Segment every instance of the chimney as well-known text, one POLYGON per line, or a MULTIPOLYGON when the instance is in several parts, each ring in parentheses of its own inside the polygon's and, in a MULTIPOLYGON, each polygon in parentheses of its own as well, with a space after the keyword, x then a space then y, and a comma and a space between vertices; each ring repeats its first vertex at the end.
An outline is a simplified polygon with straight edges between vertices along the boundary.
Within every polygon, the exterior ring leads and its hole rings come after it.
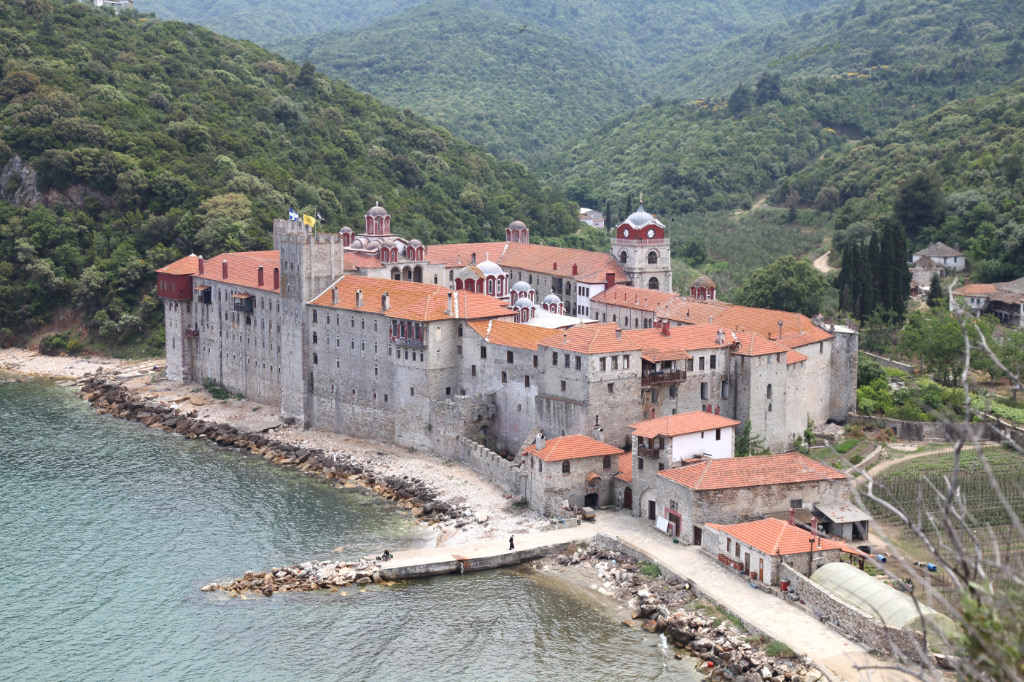
POLYGON ((471 254, 471 264, 476 264, 476 256, 475 252, 471 254))
POLYGON ((615 274, 611 272, 606 273, 606 277, 605 286, 606 290, 610 289, 615 286, 615 274))
POLYGON ((257 271, 258 283, 260 287, 264 286, 264 270, 263 266, 259 266, 257 271))
POLYGON ((538 450, 543 450, 546 444, 545 436, 541 433, 538 433, 535 438, 535 448, 538 450))
POLYGON ((332 304, 337 304, 339 299, 338 296, 338 291, 337 287, 332 287, 332 304))
POLYGON ((820 537, 818 529, 818 524, 819 522, 817 517, 813 517, 811 521, 811 533, 819 537, 819 545, 820 543, 820 537))
POLYGON ((572 267, 572 275, 574 276, 578 275, 578 268, 577 264, 574 263, 572 267))
POLYGON ((222 262, 222 279, 227 280, 228 278, 228 263, 225 258, 222 262))
POLYGON ((390 307, 389 296, 389 292, 383 292, 381 299, 382 311, 388 311, 390 307))
POLYGON ((553 270, 556 271, 557 271, 558 265, 557 267, 557 262, 553 262, 553 270))
POLYGON ((363 295, 361 290, 357 289, 356 294, 356 308, 361 308, 363 303, 363 295))
POLYGON ((783 327, 784 323, 782 319, 778 321, 779 333, 779 339, 781 340, 783 336, 783 327))
POLYGON ((449 290, 446 296, 446 308, 445 312, 446 316, 451 316, 453 308, 452 302, 453 296, 453 292, 449 290))
POLYGON ((280 289, 280 277, 279 268, 274 268, 273 273, 273 288, 276 290, 280 289))
POLYGON ((615 333, 617 339, 621 339, 622 337, 622 332, 621 328, 617 328, 615 333))
POLYGON ((198 262, 198 269, 199 275, 203 275, 204 273, 204 264, 205 262, 203 257, 199 255, 198 262))
POLYGON ((563 332, 563 345, 566 345, 567 343, 567 333, 563 332))
POLYGON ((689 309, 687 309, 686 314, 686 319, 689 319, 690 317, 690 313, 689 309))
POLYGON ((795 509, 791 507, 790 506, 789 513, 789 524, 795 526, 795 509))
POLYGON ((661 326, 663 336, 670 336, 671 334, 670 329, 670 325, 666 323, 661 326))

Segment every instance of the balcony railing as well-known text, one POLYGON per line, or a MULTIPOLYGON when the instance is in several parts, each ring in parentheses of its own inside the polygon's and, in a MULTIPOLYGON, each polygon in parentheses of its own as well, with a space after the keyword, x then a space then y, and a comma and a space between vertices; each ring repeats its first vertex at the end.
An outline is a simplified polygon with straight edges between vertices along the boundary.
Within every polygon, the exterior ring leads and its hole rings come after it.
POLYGON ((664 238, 660 239, 638 239, 630 238, 624 239, 614 238, 610 240, 612 246, 633 246, 639 244, 650 246, 665 246, 669 245, 669 240, 664 238))
POLYGON ((686 372, 682 370, 671 370, 673 371, 655 372, 651 372, 641 377, 641 385, 645 387, 654 385, 680 382, 686 380, 686 372))
POLYGON ((425 346, 423 340, 411 337, 391 336, 390 339, 391 343, 398 345, 422 348, 425 346))
POLYGON ((660 457, 662 450, 661 448, 654 448, 643 446, 638 446, 638 454, 642 457, 656 459, 660 457))

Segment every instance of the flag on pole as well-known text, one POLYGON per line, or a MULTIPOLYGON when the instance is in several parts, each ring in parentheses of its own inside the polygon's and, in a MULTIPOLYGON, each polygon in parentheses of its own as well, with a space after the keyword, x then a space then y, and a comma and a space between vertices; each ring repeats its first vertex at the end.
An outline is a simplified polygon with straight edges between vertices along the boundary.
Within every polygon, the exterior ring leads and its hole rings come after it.
POLYGON ((289 211, 288 216, 290 221, 298 221, 299 219, 299 213, 292 209, 289 209, 289 211))
POLYGON ((304 214, 303 213, 302 220, 304 225, 307 226, 315 227, 316 221, 314 217, 304 214))
POLYGON ((318 210, 315 213, 315 215, 316 219, 322 222, 324 221, 324 219, 318 210))

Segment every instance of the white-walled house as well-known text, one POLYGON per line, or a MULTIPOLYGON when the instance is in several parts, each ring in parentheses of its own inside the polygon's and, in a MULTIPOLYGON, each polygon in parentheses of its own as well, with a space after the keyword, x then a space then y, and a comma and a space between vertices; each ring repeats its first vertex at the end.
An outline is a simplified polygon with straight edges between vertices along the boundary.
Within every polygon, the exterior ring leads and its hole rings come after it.
POLYGON ((671 465, 693 457, 708 456, 714 459, 734 457, 735 428, 741 422, 723 416, 702 411, 697 411, 674 415, 670 415, 633 424, 631 426, 637 439, 637 449, 662 450, 671 465))
POLYGON ((917 263, 921 258, 926 257, 931 259, 934 263, 943 267, 949 270, 962 271, 966 266, 966 260, 964 254, 958 250, 958 243, 952 247, 940 242, 930 244, 925 248, 913 254, 912 259, 912 263, 917 263))

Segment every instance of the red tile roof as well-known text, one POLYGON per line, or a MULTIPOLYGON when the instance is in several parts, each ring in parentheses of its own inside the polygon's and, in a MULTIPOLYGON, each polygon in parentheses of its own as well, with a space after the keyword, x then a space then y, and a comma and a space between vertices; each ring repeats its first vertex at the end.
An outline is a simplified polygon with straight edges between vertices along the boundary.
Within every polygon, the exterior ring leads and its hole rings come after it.
POLYGON ((862 556, 868 555, 844 543, 814 535, 783 520, 772 518, 768 518, 750 522, 728 525, 708 523, 707 527, 724 532, 735 539, 752 547, 768 555, 789 555, 809 552, 810 540, 814 540, 814 551, 825 551, 838 549, 850 553, 862 556))
POLYGON ((157 273, 173 275, 193 275, 197 274, 199 269, 198 262, 198 256, 191 254, 169 264, 157 270, 157 273))
POLYGON ((204 261, 204 274, 195 276, 199 279, 218 282, 225 282, 233 285, 279 293, 279 289, 274 289, 273 269, 280 268, 280 259, 278 251, 255 251, 249 252, 224 253, 204 261), (263 267, 263 286, 259 285, 258 280, 259 267, 263 267), (225 260, 228 265, 228 278, 223 278, 223 264, 225 260))
POLYGON ((677 293, 651 290, 629 286, 617 286, 601 292, 591 298, 592 302, 621 306, 633 309, 654 312, 658 306, 680 297, 677 293))
POLYGON ((524 243, 496 242, 433 245, 426 248, 425 260, 433 264, 443 264, 448 268, 469 265, 475 256, 477 262, 489 259, 507 270, 512 269, 524 270, 559 277, 570 278, 583 283, 602 283, 606 281, 606 273, 614 273, 618 283, 628 283, 628 279, 619 263, 608 253, 524 243), (577 266, 578 274, 572 275, 573 265, 577 266))
POLYGON ((598 354, 637 351, 641 348, 632 341, 626 333, 616 334, 618 327, 612 323, 605 324, 589 324, 581 325, 562 331, 557 331, 549 338, 539 343, 540 346, 552 347, 561 350, 589 354, 598 354))
POLYGON ((695 464, 659 471, 658 475, 695 490, 711 490, 832 480, 846 480, 845 474, 798 453, 706 460, 695 464))
POLYGON ((703 411, 695 411, 686 413, 665 416, 660 418, 647 420, 630 425, 637 437, 651 438, 659 436, 674 436, 736 426, 740 424, 739 421, 703 411))
POLYGON ((469 322, 468 326, 488 342, 497 345, 533 350, 537 350, 539 343, 546 339, 553 338, 556 333, 560 341, 562 332, 554 330, 518 323, 494 320, 490 321, 469 322))
POLYGON ((791 348, 830 339, 832 335, 816 325, 806 316, 796 313, 728 304, 721 301, 699 301, 678 296, 661 306, 655 313, 659 317, 684 324, 712 324, 729 331, 752 332, 775 341, 779 341, 779 321, 783 322, 781 343, 791 348))
POLYGON ((545 461, 557 461, 580 458, 610 455, 620 457, 624 454, 622 450, 584 435, 568 435, 547 440, 543 449, 538 451, 534 443, 524 448, 523 453, 535 455, 545 461))
POLYGON ((632 455, 628 453, 620 455, 618 459, 618 473, 614 477, 627 483, 632 483, 632 455))
POLYGON ((482 294, 468 293, 464 291, 454 292, 442 286, 437 285, 351 275, 345 275, 310 303, 315 305, 341 309, 380 313, 395 318, 428 321, 443 319, 480 319, 509 317, 513 314, 502 301, 482 294), (389 311, 384 311, 382 307, 382 297, 385 292, 389 298, 389 311), (362 292, 363 306, 357 309, 357 292, 362 292), (333 304, 332 289, 338 289, 338 302, 333 304), (450 313, 448 313, 448 294, 453 296, 450 313))
POLYGON ((998 292, 996 285, 991 283, 983 284, 974 283, 976 284, 969 284, 953 290, 953 295, 966 296, 990 296, 998 292))

